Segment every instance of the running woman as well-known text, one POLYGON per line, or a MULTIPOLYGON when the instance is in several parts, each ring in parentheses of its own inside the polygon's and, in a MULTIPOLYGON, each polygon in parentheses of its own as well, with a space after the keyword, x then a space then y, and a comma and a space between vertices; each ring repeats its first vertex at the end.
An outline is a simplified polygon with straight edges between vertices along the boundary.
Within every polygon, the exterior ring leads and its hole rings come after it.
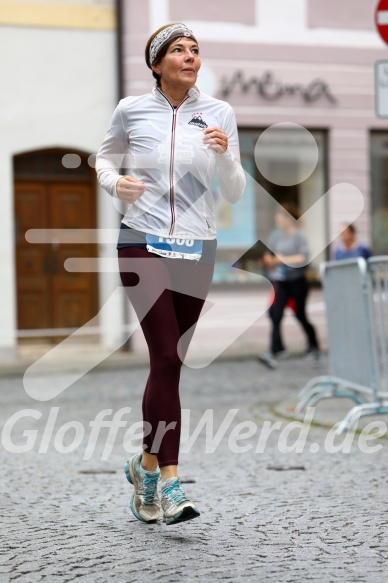
POLYGON ((238 135, 234 113, 229 104, 202 93, 195 85, 201 63, 198 44, 192 31, 180 22, 159 28, 148 40, 145 51, 145 61, 157 83, 150 94, 122 98, 114 113, 108 132, 97 156, 96 167, 99 182, 110 195, 118 198, 128 206, 120 228, 118 251, 121 279, 140 322, 149 349, 150 371, 142 403, 144 430, 143 451, 129 458, 124 468, 128 481, 135 487, 130 505, 135 518, 150 524, 158 519, 162 508, 164 523, 173 524, 200 516, 199 510, 183 491, 177 471, 181 424, 179 389, 181 366, 212 281, 216 250, 215 201, 211 188, 213 177, 217 173, 222 196, 233 204, 244 194, 245 178, 239 157, 238 135), (161 476, 161 501, 156 487, 161 476), (119 175, 119 168, 126 168, 126 176, 119 175), (158 289, 164 290, 156 299, 158 289))

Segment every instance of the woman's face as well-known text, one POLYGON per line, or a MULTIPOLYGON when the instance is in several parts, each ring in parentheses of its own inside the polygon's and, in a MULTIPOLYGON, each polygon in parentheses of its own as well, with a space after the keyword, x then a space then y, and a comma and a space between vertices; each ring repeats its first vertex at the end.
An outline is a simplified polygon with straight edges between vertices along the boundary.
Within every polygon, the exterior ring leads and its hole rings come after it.
POLYGON ((350 246, 354 243, 355 239, 355 235, 350 228, 346 228, 341 232, 340 236, 342 241, 345 246, 350 246))
POLYGON ((161 76, 161 84, 167 86, 180 86, 188 89, 195 84, 201 63, 198 44, 192 39, 186 37, 182 37, 173 41, 168 48, 166 54, 158 65, 151 68, 161 76))
POLYGON ((286 230, 292 223, 285 214, 284 214, 280 212, 275 214, 275 224, 277 228, 284 230, 286 230))

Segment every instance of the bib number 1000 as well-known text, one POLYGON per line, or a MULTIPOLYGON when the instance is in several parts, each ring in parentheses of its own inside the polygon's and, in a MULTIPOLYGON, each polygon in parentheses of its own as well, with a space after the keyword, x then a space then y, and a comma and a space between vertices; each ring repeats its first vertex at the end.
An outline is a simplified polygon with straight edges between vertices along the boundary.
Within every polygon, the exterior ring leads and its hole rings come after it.
POLYGON ((165 242, 171 245, 176 244, 181 246, 184 245, 188 247, 192 247, 194 244, 194 240, 179 239, 171 238, 167 238, 159 237, 159 242, 161 243, 165 242))

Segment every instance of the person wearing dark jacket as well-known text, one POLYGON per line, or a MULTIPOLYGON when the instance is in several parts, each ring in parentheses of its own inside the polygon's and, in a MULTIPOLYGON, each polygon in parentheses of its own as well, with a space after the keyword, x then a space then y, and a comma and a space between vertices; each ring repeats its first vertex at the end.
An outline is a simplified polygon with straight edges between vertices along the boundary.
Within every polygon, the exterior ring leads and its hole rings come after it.
POLYGON ((269 313, 272 324, 270 350, 258 358, 270 368, 275 368, 278 361, 286 352, 281 333, 281 324, 285 308, 291 299, 296 319, 300 322, 305 333, 307 342, 306 355, 312 358, 316 364, 319 360, 320 354, 316 331, 306 316, 306 303, 308 292, 308 283, 306 277, 306 273, 309 257, 307 241, 304 234, 294 222, 300 218, 300 210, 294 205, 285 203, 275 216, 276 229, 269 236, 268 245, 269 251, 264 254, 263 261, 267 269, 268 277, 274 286, 275 294, 269 313))

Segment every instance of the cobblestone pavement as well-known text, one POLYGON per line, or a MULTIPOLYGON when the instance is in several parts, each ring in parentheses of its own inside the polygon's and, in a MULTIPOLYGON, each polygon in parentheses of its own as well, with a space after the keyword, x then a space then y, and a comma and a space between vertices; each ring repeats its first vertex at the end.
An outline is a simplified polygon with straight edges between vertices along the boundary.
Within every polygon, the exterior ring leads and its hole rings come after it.
MULTIPOLYGON (((281 453, 280 429, 274 430, 259 453, 255 453, 265 422, 280 423, 283 430, 289 421, 276 415, 276 405, 294 396, 307 380, 316 374, 305 361, 294 359, 282 363, 277 371, 269 371, 253 360, 220 362, 198 370, 183 368, 181 388, 182 407, 191 414, 191 435, 206 409, 214 411, 214 434, 234 411, 235 417, 213 453, 205 453, 210 444, 204 428, 189 452, 181 454, 180 471, 186 492, 196 501, 201 511, 200 519, 169 527, 161 523, 149 525, 138 522, 129 511, 130 488, 121 469, 128 454, 123 445, 124 433, 140 416, 140 401, 147 374, 146 368, 93 371, 52 401, 44 402, 34 401, 25 393, 21 377, 0 379, 1 426, 17 411, 29 409, 41 412, 41 418, 25 417, 15 423, 9 438, 3 433, 1 452, 1 534, 0 581, 64 583, 70 581, 88 582, 187 581, 340 582, 387 582, 388 548, 387 439, 372 440, 382 446, 375 454, 361 451, 356 433, 349 453, 330 453, 324 446, 329 430, 319 425, 310 427, 303 452, 281 453), (108 440, 108 427, 101 428, 94 453, 87 446, 92 429, 89 424, 101 410, 109 409, 106 420, 123 407, 133 407, 122 416, 127 426, 119 428, 115 439, 108 440), (251 421, 244 431, 258 429, 251 437, 233 442, 232 428, 243 421, 251 421), (31 448, 23 453, 9 453, 10 444, 22 446, 29 438, 31 448), (67 453, 57 451, 61 446, 69 448, 79 433, 79 447, 67 453), (253 444, 252 450, 238 453, 230 449, 253 444), (101 457, 108 442, 113 448, 105 460, 101 457), (71 429, 68 422, 79 422, 71 429)), ((320 414, 339 418, 350 404, 319 404, 320 414)), ((293 441, 290 433, 287 443, 290 447, 293 441)), ((56 382, 52 377, 41 382, 56 382)))

